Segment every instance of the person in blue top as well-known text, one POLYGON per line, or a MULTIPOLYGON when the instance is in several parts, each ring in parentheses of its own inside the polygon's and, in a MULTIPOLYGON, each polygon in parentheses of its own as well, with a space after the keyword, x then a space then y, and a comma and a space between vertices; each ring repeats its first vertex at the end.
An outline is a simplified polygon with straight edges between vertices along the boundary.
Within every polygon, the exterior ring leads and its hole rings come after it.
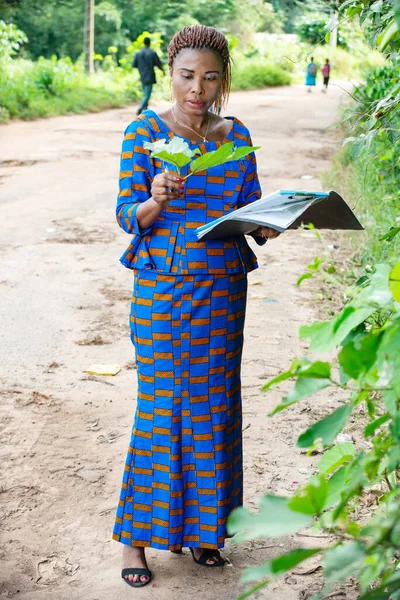
MULTIPOLYGON (((198 242, 195 232, 197 227, 258 199, 261 194, 254 154, 190 176, 184 185, 176 173, 164 171, 162 161, 151 157, 145 143, 177 136, 202 153, 214 150, 230 140, 237 146, 252 145, 248 129, 235 117, 222 118, 216 111, 227 101, 230 85, 230 58, 227 41, 223 34, 211 27, 195 25, 176 33, 168 48, 168 58, 175 105, 159 114, 148 110, 127 127, 123 141, 117 213, 119 225, 133 237, 120 261, 134 272, 134 290, 131 307, 131 336, 136 352, 138 384, 137 408, 124 473, 113 538, 123 544, 123 579, 134 588, 149 584, 152 576, 146 561, 145 548, 149 547, 181 553, 184 546, 189 548, 196 563, 206 567, 221 567, 225 563, 219 552, 227 536, 226 521, 231 511, 243 503, 241 386, 240 375, 248 272, 257 267, 256 258, 243 236, 198 242)), ((280 234, 275 230, 262 226, 253 235, 260 244, 280 234)))
POLYGON ((314 57, 311 57, 311 60, 307 67, 306 77, 305 84, 307 86, 308 92, 312 92, 312 87, 315 87, 316 85, 317 66, 315 62, 314 61, 314 57))

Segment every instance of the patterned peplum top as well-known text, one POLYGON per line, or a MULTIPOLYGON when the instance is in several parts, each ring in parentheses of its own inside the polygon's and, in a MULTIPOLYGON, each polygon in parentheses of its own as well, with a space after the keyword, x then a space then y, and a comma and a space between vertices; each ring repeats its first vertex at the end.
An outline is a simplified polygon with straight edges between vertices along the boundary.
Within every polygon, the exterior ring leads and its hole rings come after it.
MULTIPOLYGON (((243 235, 219 240, 198 241, 195 230, 200 226, 260 198, 261 192, 254 153, 238 161, 234 161, 191 175, 185 183, 183 195, 170 203, 153 225, 148 229, 140 230, 136 215, 137 207, 151 196, 151 183, 154 177, 163 170, 162 161, 150 157, 150 152, 142 147, 145 141, 153 142, 160 139, 170 139, 175 135, 153 111, 147 110, 127 127, 123 141, 120 174, 120 187, 117 203, 117 221, 127 233, 133 234, 133 239, 121 259, 122 265, 135 270, 151 270, 155 272, 182 275, 191 274, 229 274, 246 273, 258 267, 257 260, 243 235)), ((202 153, 216 149, 223 143, 234 140, 235 146, 252 145, 248 129, 237 118, 227 117, 233 119, 233 126, 227 137, 221 142, 197 142, 186 140, 192 149, 198 147, 202 153)), ((183 167, 182 174, 187 175, 188 167, 183 167)))

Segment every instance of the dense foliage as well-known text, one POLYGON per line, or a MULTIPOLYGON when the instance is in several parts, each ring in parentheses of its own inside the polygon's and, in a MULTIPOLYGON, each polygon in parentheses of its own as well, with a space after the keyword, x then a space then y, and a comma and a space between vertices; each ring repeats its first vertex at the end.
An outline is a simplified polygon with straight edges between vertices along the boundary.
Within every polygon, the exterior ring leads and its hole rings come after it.
MULTIPOLYGON (((274 32, 282 31, 283 24, 283 13, 273 7, 271 3, 258 0, 184 0, 178 2, 174 0, 164 3, 153 0, 105 0, 95 3, 95 53, 106 55, 110 46, 116 46, 119 57, 129 42, 136 39, 143 31, 160 32, 166 45, 175 32, 183 27, 197 22, 218 27, 224 31, 242 35, 254 30, 274 32)), ((60 57, 69 57, 74 61, 82 54, 83 47, 84 4, 81 0, 44 0, 40 4, 34 0, 20 0, 13 2, 0 0, 0 13, 3 20, 8 23, 13 23, 27 35, 29 42, 24 48, 28 57, 34 59, 41 57, 49 58, 53 55, 60 57)))
MULTIPOLYGON (((0 74, 2 82, 0 89, 0 122, 16 117, 27 119, 52 115, 96 111, 106 108, 120 106, 135 101, 141 93, 138 71, 132 69, 132 57, 143 45, 144 36, 149 36, 152 42, 152 46, 164 61, 163 42, 161 34, 143 31, 134 42, 129 42, 117 58, 117 47, 110 46, 105 55, 95 54, 95 63, 96 73, 90 78, 84 72, 82 58, 78 59, 75 63, 69 58, 58 58, 54 56, 48 59, 42 57, 35 61, 20 58, 12 60, 26 41, 26 35, 15 26, 0 21, 0 74)), ((290 83, 292 64, 260 54, 262 47, 253 49, 250 44, 244 54, 237 49, 237 38, 229 36, 235 61, 233 70, 232 89, 252 89, 260 87, 283 85, 290 83)), ((154 91, 154 98, 168 98, 169 94, 168 78, 158 75, 159 82, 154 91)))
MULTIPOLYGON (((400 592, 400 577, 397 573, 397 553, 400 549, 400 488, 397 477, 400 458, 400 262, 391 270, 387 265, 377 265, 369 275, 359 280, 348 303, 332 320, 301 328, 301 336, 311 339, 311 352, 331 352, 338 346, 339 375, 335 375, 329 363, 304 359, 294 361, 289 370, 267 383, 266 390, 290 378, 297 380, 294 387, 270 415, 276 414, 320 390, 333 387, 340 391, 342 400, 340 406, 301 434, 297 443, 299 447, 313 450, 317 447, 327 448, 318 464, 318 474, 311 477, 305 487, 298 489, 293 497, 264 496, 260 502, 260 513, 254 514, 243 508, 236 510, 230 518, 229 532, 239 535, 241 540, 265 537, 277 537, 299 531, 315 523, 317 527, 338 536, 338 541, 328 548, 298 548, 245 572, 244 581, 264 580, 248 592, 241 595, 242 599, 315 554, 324 553, 325 587, 316 599, 328 594, 335 582, 343 582, 347 577, 357 575, 361 586, 361 600, 386 600, 389 592, 400 592), (365 419, 364 432, 365 444, 358 450, 352 442, 333 443, 351 418, 365 419), (358 523, 357 510, 361 498, 368 493, 379 506, 367 522, 358 523), (374 592, 368 591, 374 582, 374 592)), ((400 597, 398 593, 391 596, 393 600, 400 597)))
MULTIPOLYGON (((299 435, 297 445, 312 452, 316 450, 323 452, 316 474, 291 497, 263 496, 258 515, 241 508, 231 516, 230 531, 245 539, 257 537, 278 537, 310 526, 336 536, 337 541, 327 547, 297 548, 245 573, 243 581, 259 581, 253 588, 241 595, 243 599, 308 558, 321 554, 325 580, 324 589, 313 598, 318 600, 330 593, 334 584, 351 576, 358 578, 361 600, 398 600, 400 596, 400 480, 400 280, 399 151, 400 97, 399 70, 400 35, 400 0, 348 0, 342 3, 342 12, 351 18, 358 16, 372 43, 384 52, 387 62, 385 66, 370 71, 364 84, 354 90, 354 104, 345 113, 346 127, 352 130, 345 147, 346 166, 339 171, 345 191, 360 192, 357 202, 357 210, 366 228, 366 242, 363 248, 358 236, 358 259, 366 271, 348 292, 344 307, 329 320, 300 328, 300 336, 311 339, 310 352, 335 352, 335 358, 330 362, 296 359, 289 369, 265 385, 265 391, 289 379, 295 379, 294 388, 286 394, 271 416, 324 389, 337 389, 338 407, 299 435), (339 441, 338 435, 352 419, 362 425, 364 441, 339 441), (359 519, 359 506, 372 505, 369 518, 359 519)), ((317 258, 299 282, 310 276, 323 262, 317 258)), ((330 283, 337 286, 338 280, 331 274, 330 283)))

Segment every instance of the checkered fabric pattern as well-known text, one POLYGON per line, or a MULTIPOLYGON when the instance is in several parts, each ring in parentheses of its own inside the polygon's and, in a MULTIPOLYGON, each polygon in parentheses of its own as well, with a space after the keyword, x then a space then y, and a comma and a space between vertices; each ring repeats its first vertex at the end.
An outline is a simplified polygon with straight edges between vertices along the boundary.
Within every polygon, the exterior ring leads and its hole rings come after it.
POLYGON ((226 536, 226 521, 230 512, 242 503, 242 437, 240 372, 247 285, 246 275, 181 275, 161 274, 149 271, 136 271, 131 316, 131 330, 137 358, 139 387, 137 408, 130 446, 128 452, 113 538, 125 544, 174 550, 187 546, 209 548, 222 548, 226 536))
MULTIPOLYGON (((151 183, 156 174, 161 173, 164 165, 159 160, 150 158, 150 153, 142 147, 145 141, 173 138, 173 134, 153 111, 147 111, 127 128, 123 142, 120 175, 120 188, 117 204, 117 220, 122 228, 133 235, 132 241, 120 261, 129 268, 154 270, 158 272, 178 274, 231 274, 248 272, 257 267, 256 257, 248 245, 244 236, 220 240, 198 241, 195 232, 196 228, 258 199, 261 194, 256 168, 256 160, 253 154, 240 161, 234 161, 191 175, 185 183, 184 192, 180 198, 170 203, 150 229, 140 231, 135 214, 139 205, 151 196, 151 183)), ((232 130, 223 142, 210 142, 200 143, 186 140, 192 149, 199 148, 202 153, 216 149, 223 143, 234 141, 236 147, 252 144, 248 129, 234 117, 232 130)), ((183 176, 188 173, 188 165, 182 171, 183 176)))

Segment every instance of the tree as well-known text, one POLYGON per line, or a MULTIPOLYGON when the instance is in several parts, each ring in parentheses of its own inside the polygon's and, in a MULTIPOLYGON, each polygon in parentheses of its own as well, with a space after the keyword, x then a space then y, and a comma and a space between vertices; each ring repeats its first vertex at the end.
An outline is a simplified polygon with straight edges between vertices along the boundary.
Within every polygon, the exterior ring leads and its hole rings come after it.
POLYGON ((95 11, 94 6, 94 0, 85 0, 85 10, 84 33, 84 55, 85 69, 86 73, 91 74, 94 72, 94 15, 95 11))

